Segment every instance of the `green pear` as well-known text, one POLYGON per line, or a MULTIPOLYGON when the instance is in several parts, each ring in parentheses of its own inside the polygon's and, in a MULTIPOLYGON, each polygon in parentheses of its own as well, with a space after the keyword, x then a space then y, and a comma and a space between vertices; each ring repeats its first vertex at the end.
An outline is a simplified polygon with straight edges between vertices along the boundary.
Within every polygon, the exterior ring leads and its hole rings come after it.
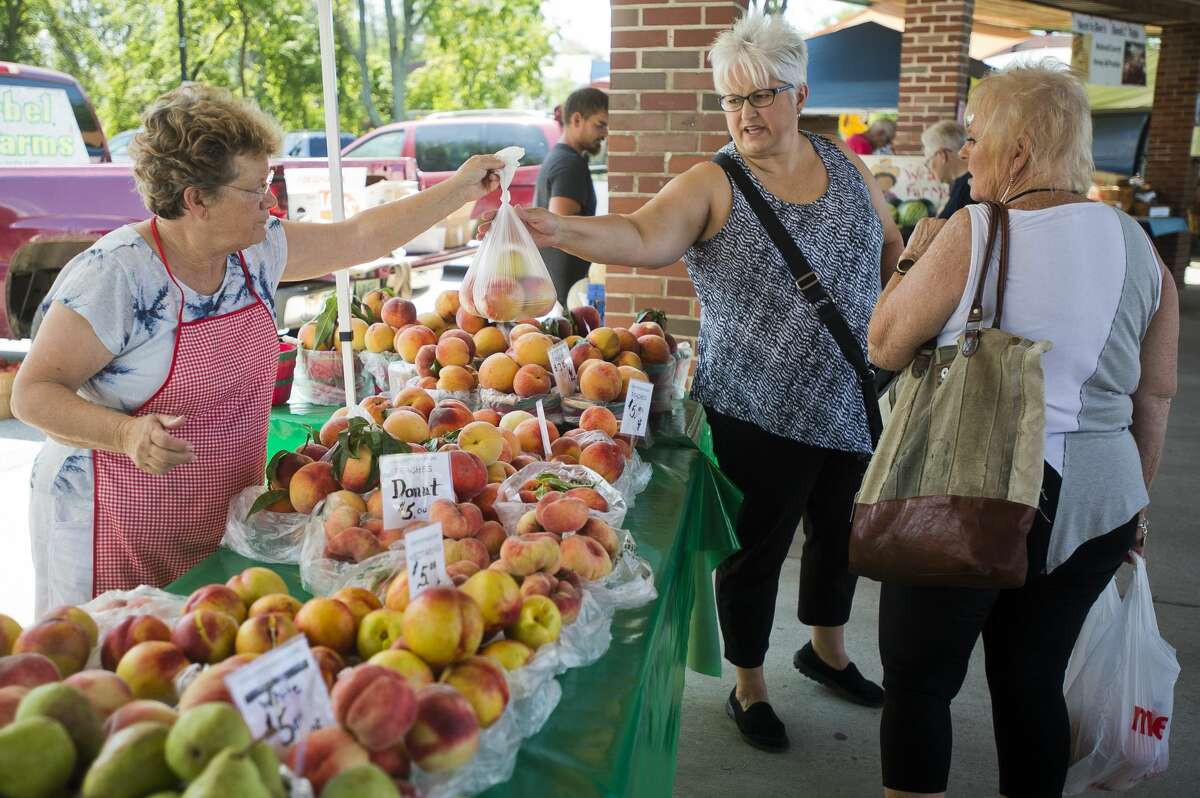
POLYGON ((199 705, 184 712, 170 730, 166 744, 166 759, 169 766, 181 779, 188 781, 197 778, 216 755, 226 748, 243 749, 251 743, 251 736, 249 730, 237 709, 228 703, 214 702, 199 705))
POLYGON ((67 731, 57 722, 49 718, 35 716, 14 721, 0 729, 0 794, 8 798, 42 798, 57 794, 71 779, 77 757, 74 745, 67 731))
POLYGON ((216 755, 196 780, 191 783, 183 794, 183 798, 230 798, 235 795, 239 798, 272 798, 270 793, 262 783, 257 766, 246 749, 227 748, 216 755))
POLYGON ((320 798, 400 798, 399 791, 390 777, 378 766, 369 763, 354 766, 342 771, 328 781, 320 794, 320 798))
POLYGON ((280 761, 275 751, 269 744, 260 741, 253 744, 249 749, 248 753, 258 769, 260 778, 264 786, 273 798, 286 798, 286 792, 280 772, 280 761))
POLYGON ((84 779, 81 798, 138 798, 158 792, 171 790, 177 787, 178 780, 165 761, 165 747, 169 729, 165 724, 151 722, 139 722, 122 729, 109 737, 84 779))
POLYGON ((40 685, 24 696, 19 705, 15 716, 17 720, 32 717, 45 717, 59 722, 71 738, 76 750, 76 768, 80 776, 96 757, 104 742, 102 723, 89 699, 81 691, 67 684, 58 682, 40 685))

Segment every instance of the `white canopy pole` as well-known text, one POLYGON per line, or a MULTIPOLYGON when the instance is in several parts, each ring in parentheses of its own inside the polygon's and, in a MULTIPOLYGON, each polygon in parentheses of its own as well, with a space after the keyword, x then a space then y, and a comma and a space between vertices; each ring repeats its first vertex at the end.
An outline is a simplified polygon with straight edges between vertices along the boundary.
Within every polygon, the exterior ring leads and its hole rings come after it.
MULTIPOLYGON (((319 35, 327 144, 333 221, 340 222, 345 219, 343 188, 340 158, 339 120, 333 20, 331 0, 318 0, 319 35)), ((346 403, 348 408, 356 406, 354 355, 352 343, 350 274, 346 268, 335 273, 338 308, 339 345, 342 353, 346 403)))

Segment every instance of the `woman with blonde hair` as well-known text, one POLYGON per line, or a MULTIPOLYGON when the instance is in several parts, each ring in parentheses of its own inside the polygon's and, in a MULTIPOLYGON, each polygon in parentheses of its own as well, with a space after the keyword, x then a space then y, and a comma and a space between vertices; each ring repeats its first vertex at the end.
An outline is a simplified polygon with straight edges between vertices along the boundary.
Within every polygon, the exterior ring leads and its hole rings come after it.
POLYGON ((278 355, 274 299, 279 282, 311 279, 389 253, 463 204, 496 187, 502 162, 488 155, 471 158, 448 181, 408 198, 373 208, 335 225, 284 222, 269 213, 275 205, 268 159, 278 148, 280 131, 256 106, 219 88, 186 83, 158 98, 144 114, 144 128, 130 146, 137 189, 153 217, 107 234, 65 265, 41 308, 33 345, 16 378, 12 410, 25 422, 44 431, 49 439, 35 463, 30 505, 37 614, 58 605, 83 603, 104 590, 166 585, 218 549, 231 496, 262 479, 270 402, 278 355))
MULTIPOLYGON (((1070 756, 1070 730, 1062 688, 1066 664, 1087 612, 1129 551, 1144 547, 1149 486, 1158 467, 1176 375, 1178 312, 1175 284, 1137 223, 1119 210, 1084 199, 1092 174, 1090 109, 1082 84, 1061 68, 1017 67, 983 79, 972 91, 967 110, 967 139, 961 152, 973 177, 971 198, 1008 206, 1008 272, 1003 286, 1002 330, 1054 346, 1042 359, 1045 383, 1045 460, 1040 509, 1027 538, 1029 570, 1023 587, 1007 591, 884 584, 880 601, 880 642, 886 697, 881 727, 883 785, 887 796, 941 795, 946 791, 951 753, 950 703, 961 686, 976 639, 982 635, 999 765, 999 793, 1008 798, 1061 795, 1070 756)), ((921 220, 869 323, 870 358, 884 368, 904 369, 922 344, 953 345, 965 329, 976 292, 992 208, 982 204, 965 207, 948 220, 921 220)), ((986 271, 982 326, 996 322, 998 251, 986 271)))
POLYGON ((871 172, 843 143, 799 130, 799 114, 808 96, 806 47, 802 36, 778 16, 749 15, 718 36, 710 52, 714 82, 732 141, 718 153, 725 165, 703 162, 677 177, 637 212, 589 218, 558 216, 537 208, 520 211, 539 246, 555 247, 593 262, 660 268, 684 259, 701 304, 700 355, 691 395, 705 406, 720 467, 744 493, 736 530, 742 547, 716 569, 717 604, 727 660, 736 667, 736 684, 724 707, 748 744, 778 752, 789 746, 786 730, 769 703, 763 668, 771 634, 780 572, 802 517, 805 525, 797 617, 812 628, 812 639, 792 659, 798 670, 853 702, 878 707, 883 691, 859 672, 844 649, 844 626, 849 617, 856 580, 847 572, 850 512, 872 444, 860 378, 818 314, 835 308, 845 321, 850 345, 865 353, 866 325, 882 281, 891 271, 903 243, 871 172), (789 263, 766 232, 738 178, 776 215, 791 248, 798 247, 815 274, 798 286, 789 263), (805 286, 827 292, 820 309, 810 304, 805 286))

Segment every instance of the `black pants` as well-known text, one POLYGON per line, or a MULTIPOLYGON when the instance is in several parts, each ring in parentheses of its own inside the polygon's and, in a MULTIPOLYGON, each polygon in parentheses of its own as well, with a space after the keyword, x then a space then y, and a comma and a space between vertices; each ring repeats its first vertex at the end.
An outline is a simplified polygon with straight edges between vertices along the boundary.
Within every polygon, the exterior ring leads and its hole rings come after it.
POLYGON ((847 572, 849 532, 854 497, 859 489, 867 460, 864 455, 810 446, 766 432, 759 427, 705 407, 720 468, 744 494, 736 525, 741 549, 721 563, 716 572, 717 607, 728 662, 742 668, 762 666, 769 645, 780 573, 797 527, 803 516, 805 539, 802 553, 798 618, 804 625, 841 626, 848 620, 856 579, 847 572))
POLYGON ((1060 798, 1070 757, 1070 728, 1062 689, 1067 662, 1086 615, 1134 542, 1136 519, 1083 545, 1064 563, 1046 575, 1043 571, 1061 479, 1047 466, 1041 510, 1027 540, 1031 574, 1022 588, 1007 590, 917 587, 883 584, 880 601, 880 648, 884 671, 885 703, 881 723, 883 785, 894 790, 935 793, 947 789, 952 737, 950 703, 962 685, 975 642, 982 632, 999 766, 999 792, 1009 798, 1060 798))

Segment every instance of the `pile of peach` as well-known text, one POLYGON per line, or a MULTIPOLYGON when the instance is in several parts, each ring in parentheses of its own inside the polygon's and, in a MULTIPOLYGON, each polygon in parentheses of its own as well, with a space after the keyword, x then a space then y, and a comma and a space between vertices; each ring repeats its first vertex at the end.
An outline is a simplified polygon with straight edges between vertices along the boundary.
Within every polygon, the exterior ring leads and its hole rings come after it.
POLYGON ((645 368, 670 363, 672 358, 672 348, 665 333, 656 322, 643 322, 632 325, 629 329, 601 327, 590 331, 585 339, 566 339, 571 346, 570 353, 578 378, 580 394, 589 401, 607 403, 622 400, 631 380, 649 381, 645 368))

